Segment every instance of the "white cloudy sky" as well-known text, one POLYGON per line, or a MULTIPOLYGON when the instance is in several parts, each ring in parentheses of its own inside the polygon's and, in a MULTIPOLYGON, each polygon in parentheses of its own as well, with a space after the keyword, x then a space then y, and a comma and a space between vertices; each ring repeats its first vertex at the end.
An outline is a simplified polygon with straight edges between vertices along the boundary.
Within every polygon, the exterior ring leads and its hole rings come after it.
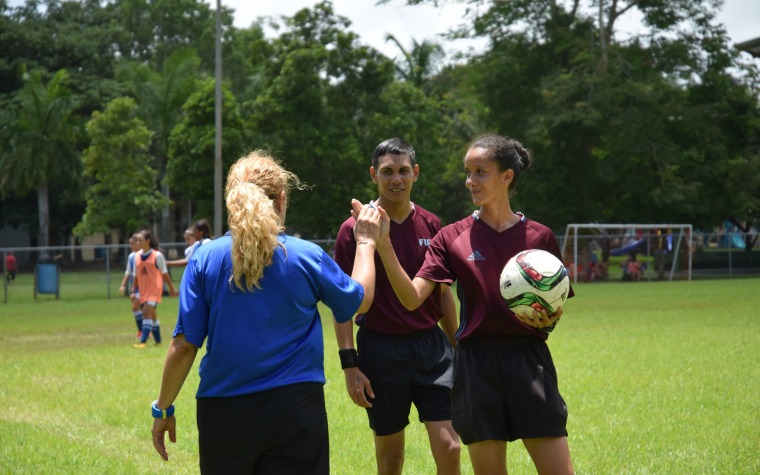
MULTIPOLYGON (((333 6, 336 13, 350 19, 352 23, 351 29, 360 35, 363 41, 369 44, 391 57, 397 55, 398 51, 395 46, 385 41, 386 34, 391 33, 406 47, 410 45, 412 38, 421 41, 427 39, 439 40, 436 35, 446 32, 451 26, 460 23, 467 5, 462 2, 436 7, 431 5, 407 6, 405 0, 392 0, 387 5, 377 6, 375 0, 333 0, 333 6)), ((760 0, 725 0, 724 6, 717 20, 724 24, 733 42, 743 42, 760 36, 760 0)), ((235 10, 235 25, 241 27, 247 27, 258 16, 280 15, 291 16, 299 9, 317 4, 318 0, 268 0, 262 1, 240 0, 221 0, 222 4, 235 10)), ((446 48, 449 52, 465 50, 469 47, 478 47, 478 43, 457 41, 453 43, 447 43, 446 48)), ((625 29, 635 30, 638 22, 636 18, 626 18, 625 29)), ((205 0, 213 6, 217 0, 205 0)))

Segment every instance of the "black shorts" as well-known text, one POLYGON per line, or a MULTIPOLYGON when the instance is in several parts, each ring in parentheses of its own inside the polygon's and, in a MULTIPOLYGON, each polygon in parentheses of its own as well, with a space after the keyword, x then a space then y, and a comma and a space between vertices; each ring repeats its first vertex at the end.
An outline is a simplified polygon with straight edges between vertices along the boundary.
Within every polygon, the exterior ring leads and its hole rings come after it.
POLYGON ((302 383, 244 396, 225 398, 201 398, 197 400, 197 422, 199 434, 200 469, 202 474, 229 474, 236 473, 259 474, 329 474, 329 442, 323 385, 319 383, 302 383))
POLYGON ((452 424, 464 444, 490 440, 514 441, 518 439, 566 436, 567 407, 559 392, 556 370, 546 342, 536 338, 528 337, 520 340, 512 340, 460 342, 457 347, 454 363, 455 381, 452 393, 452 424))
POLYGON ((453 382, 453 350, 446 336, 439 326, 406 336, 388 335, 360 328, 357 335, 360 369, 369 379, 375 395, 370 401, 373 407, 367 409, 369 424, 377 436, 391 435, 403 430, 409 423, 409 415, 412 402, 417 409, 420 421, 445 421, 451 419, 451 389, 453 382))

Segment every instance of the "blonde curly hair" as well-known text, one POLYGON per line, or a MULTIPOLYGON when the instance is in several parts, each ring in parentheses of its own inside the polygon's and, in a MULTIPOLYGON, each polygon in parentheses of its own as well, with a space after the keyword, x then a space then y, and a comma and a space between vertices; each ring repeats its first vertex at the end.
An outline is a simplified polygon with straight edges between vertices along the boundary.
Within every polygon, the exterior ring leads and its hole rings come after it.
POLYGON ((264 150, 255 150, 237 161, 230 169, 227 177, 225 198, 228 215, 228 223, 232 238, 232 248, 231 253, 233 269, 229 282, 245 292, 261 288, 260 282, 265 268, 271 264, 273 255, 277 247, 284 247, 276 237, 285 230, 277 204, 280 194, 284 191, 286 200, 291 187, 304 188, 297 176, 283 168, 277 160, 264 150))

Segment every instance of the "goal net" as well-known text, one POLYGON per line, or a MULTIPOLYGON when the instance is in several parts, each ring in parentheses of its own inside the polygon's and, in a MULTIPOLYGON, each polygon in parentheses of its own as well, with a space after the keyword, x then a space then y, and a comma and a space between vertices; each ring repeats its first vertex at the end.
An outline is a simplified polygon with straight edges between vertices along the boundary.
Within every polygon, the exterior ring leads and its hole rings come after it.
POLYGON ((562 244, 563 258, 573 282, 584 281, 631 280, 670 280, 679 279, 692 280, 692 248, 693 230, 691 224, 608 224, 586 223, 584 224, 568 224, 562 244))

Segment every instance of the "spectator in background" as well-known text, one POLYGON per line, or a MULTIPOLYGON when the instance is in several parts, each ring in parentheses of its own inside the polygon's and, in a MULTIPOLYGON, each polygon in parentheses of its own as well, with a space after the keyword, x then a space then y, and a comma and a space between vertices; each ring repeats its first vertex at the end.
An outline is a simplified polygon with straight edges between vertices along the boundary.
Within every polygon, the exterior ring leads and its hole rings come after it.
POLYGON ((63 254, 61 253, 53 255, 48 251, 43 251, 43 253, 38 257, 38 263, 55 263, 60 265, 63 259, 63 254))
POLYGON ((622 280, 625 281, 630 281, 629 269, 628 265, 631 259, 631 255, 628 255, 625 259, 621 261, 620 266, 622 273, 622 280))
POLYGON ((17 262, 14 254, 11 250, 5 257, 6 282, 11 283, 15 282, 17 271, 17 262))
POLYGON ((639 261, 638 261, 635 253, 632 253, 626 263, 626 273, 628 277, 627 280, 634 281, 640 281, 641 279, 644 268, 643 264, 639 261))

